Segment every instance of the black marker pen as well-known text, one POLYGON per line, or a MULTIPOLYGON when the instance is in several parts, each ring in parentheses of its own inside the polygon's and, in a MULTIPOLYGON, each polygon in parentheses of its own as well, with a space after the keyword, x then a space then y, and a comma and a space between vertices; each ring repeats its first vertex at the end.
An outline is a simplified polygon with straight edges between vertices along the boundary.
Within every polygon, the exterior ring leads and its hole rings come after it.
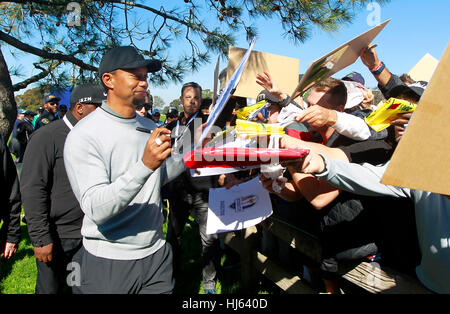
POLYGON ((136 130, 142 132, 150 134, 152 133, 152 130, 151 130, 144 128, 140 127, 136 127, 136 130))

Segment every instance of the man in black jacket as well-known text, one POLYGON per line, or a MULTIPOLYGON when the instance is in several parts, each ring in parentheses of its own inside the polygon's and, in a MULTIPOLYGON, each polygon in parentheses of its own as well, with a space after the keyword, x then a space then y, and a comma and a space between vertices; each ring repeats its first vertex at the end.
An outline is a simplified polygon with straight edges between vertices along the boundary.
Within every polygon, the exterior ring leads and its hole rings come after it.
POLYGON ((36 114, 33 112, 29 110, 28 110, 24 112, 24 119, 17 126, 16 133, 15 135, 20 144, 20 150, 17 162, 22 164, 25 150, 29 139, 34 130, 34 127, 32 123, 33 119, 36 114))
POLYGON ((31 137, 24 158, 20 183, 23 205, 27 221, 28 232, 34 249, 38 273, 35 293, 40 294, 51 294, 68 292, 66 278, 68 265, 75 257, 82 245, 81 228, 83 216, 80 206, 73 193, 65 168, 63 158, 64 143, 69 132, 77 122, 95 110, 105 98, 102 87, 89 84, 74 87, 70 98, 71 107, 64 118, 34 132, 31 137))
POLYGON ((0 222, 2 222, 0 229, 0 255, 3 254, 3 258, 8 259, 17 251, 21 236, 20 224, 21 204, 20 197, 19 182, 15 165, 8 148, 6 142, 0 132, 0 156, 1 160, 0 167, 0 222))
POLYGON ((35 123, 35 130, 36 130, 43 126, 47 125, 51 122, 59 119, 59 116, 57 115, 59 102, 61 100, 60 98, 53 95, 47 95, 44 99, 44 110, 35 123))

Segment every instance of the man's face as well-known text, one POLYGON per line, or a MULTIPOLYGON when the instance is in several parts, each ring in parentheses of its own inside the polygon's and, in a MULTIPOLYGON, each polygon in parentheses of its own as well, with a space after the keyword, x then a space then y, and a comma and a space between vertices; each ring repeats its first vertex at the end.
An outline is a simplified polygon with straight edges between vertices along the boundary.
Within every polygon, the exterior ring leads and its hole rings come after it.
MULTIPOLYGON (((343 111, 344 108, 337 108, 330 102, 331 94, 324 91, 319 91, 315 89, 312 89, 309 95, 308 94, 307 102, 309 106, 317 105, 326 109, 330 110, 343 111)), ((326 125, 321 127, 319 127, 311 125, 311 129, 314 131, 319 132, 320 130, 324 130, 328 127, 326 125)))
POLYGON ((45 107, 47 111, 51 113, 56 114, 58 110, 58 102, 52 101, 54 102, 48 102, 45 106, 44 104, 44 109, 45 107))
POLYGON ((316 105, 329 109, 334 109, 329 102, 329 97, 331 96, 327 93, 323 91, 318 91, 314 89, 312 89, 307 99, 309 106, 316 105))
POLYGON ((136 113, 143 117, 146 117, 149 110, 151 110, 151 105, 149 102, 149 98, 147 94, 145 97, 145 102, 136 106, 136 113))
POLYGON ((29 115, 25 115, 24 118, 30 121, 33 121, 34 117, 34 116, 29 115))
POLYGON ((160 113, 154 113, 152 116, 154 121, 157 122, 159 121, 160 117, 160 113))
POLYGON ((111 73, 112 77, 111 84, 112 82, 113 92, 116 97, 123 99, 126 103, 135 105, 136 106, 144 103, 147 95, 148 82, 147 81, 148 70, 145 66, 140 68, 123 70, 119 69, 111 73))
POLYGON ((183 91, 183 95, 180 97, 180 101, 183 106, 184 110, 184 112, 190 116, 191 116, 196 113, 199 109, 201 104, 202 99, 201 95, 200 88, 190 87, 188 87, 183 91))
POLYGON ((145 105, 137 105, 136 108, 136 113, 141 116, 144 117, 146 117, 148 111, 147 110, 145 105))

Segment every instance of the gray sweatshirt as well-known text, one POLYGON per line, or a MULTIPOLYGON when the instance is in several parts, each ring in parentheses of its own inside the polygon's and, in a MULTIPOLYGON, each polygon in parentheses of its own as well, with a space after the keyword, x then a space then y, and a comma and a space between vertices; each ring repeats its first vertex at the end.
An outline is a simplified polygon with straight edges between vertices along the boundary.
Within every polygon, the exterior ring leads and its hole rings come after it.
POLYGON ((388 165, 374 166, 367 164, 361 165, 327 158, 323 155, 326 165, 326 171, 315 176, 327 181, 338 188, 361 195, 376 196, 381 195, 411 198, 415 204, 415 213, 419 243, 422 255, 421 263, 416 269, 416 273, 420 281, 429 289, 438 293, 450 293, 450 201, 447 197, 440 194, 380 184, 380 181, 388 165))
POLYGON ((110 259, 127 260, 140 259, 156 252, 165 242, 162 230, 163 220, 160 191, 163 185, 180 174, 186 168, 182 161, 169 158, 156 170, 152 171, 143 164, 142 159, 145 146, 150 134, 138 131, 137 127, 153 130, 156 126, 154 122, 138 115, 131 119, 126 119, 118 115, 104 102, 103 105, 78 123, 68 135, 64 149, 64 161, 68 177, 74 193, 85 215, 81 231, 83 238, 83 245, 87 251, 96 256, 110 259))

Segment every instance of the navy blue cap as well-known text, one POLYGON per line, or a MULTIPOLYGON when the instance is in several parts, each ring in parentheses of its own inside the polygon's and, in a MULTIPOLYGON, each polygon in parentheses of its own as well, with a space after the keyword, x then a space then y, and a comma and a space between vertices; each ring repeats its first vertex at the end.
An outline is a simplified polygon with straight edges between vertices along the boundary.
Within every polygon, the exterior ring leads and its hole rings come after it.
POLYGON ((365 81, 363 77, 360 73, 356 72, 351 72, 341 79, 341 80, 345 80, 357 82, 363 85, 365 85, 365 81))
POLYGON ((35 113, 34 112, 30 110, 26 110, 26 111, 22 113, 26 116, 28 115, 29 116, 34 116, 37 114, 35 113))

